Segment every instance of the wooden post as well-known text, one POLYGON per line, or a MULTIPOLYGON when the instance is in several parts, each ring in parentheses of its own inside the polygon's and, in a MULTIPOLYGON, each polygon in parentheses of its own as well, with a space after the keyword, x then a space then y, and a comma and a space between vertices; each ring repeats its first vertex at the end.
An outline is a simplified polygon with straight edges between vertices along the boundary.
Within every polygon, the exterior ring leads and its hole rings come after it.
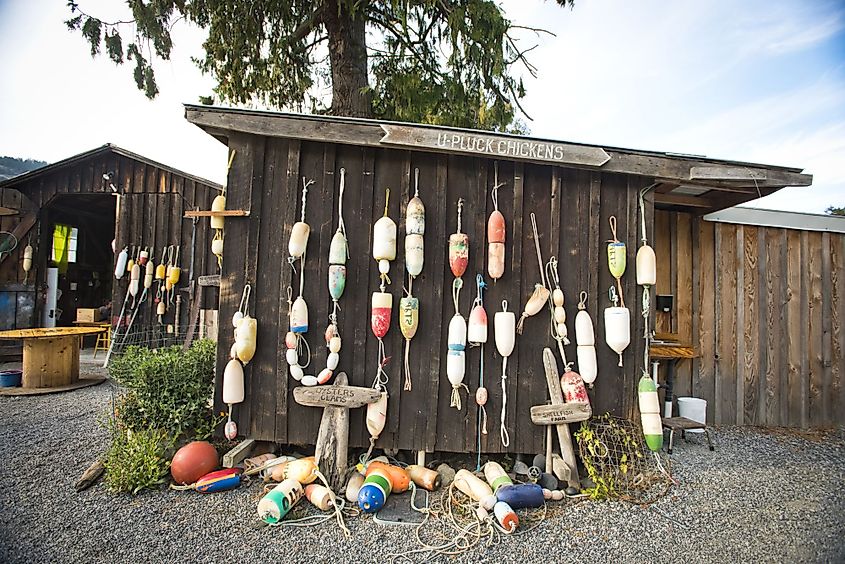
POLYGON ((567 482, 570 487, 580 488, 580 484, 572 441, 568 426, 568 422, 576 422, 588 419, 592 415, 591 405, 584 403, 565 403, 560 383, 555 357, 550 348, 545 348, 543 352, 543 362, 551 401, 551 405, 532 406, 531 411, 532 422, 541 425, 555 425, 563 459, 570 470, 570 475, 567 482))
POLYGON ((362 407, 379 399, 381 393, 371 388, 348 386, 348 378, 344 371, 336 376, 334 384, 330 386, 298 387, 294 389, 294 400, 301 405, 324 408, 318 434, 315 452, 316 465, 324 475, 332 489, 336 492, 343 491, 346 476, 349 429, 349 408, 362 407))

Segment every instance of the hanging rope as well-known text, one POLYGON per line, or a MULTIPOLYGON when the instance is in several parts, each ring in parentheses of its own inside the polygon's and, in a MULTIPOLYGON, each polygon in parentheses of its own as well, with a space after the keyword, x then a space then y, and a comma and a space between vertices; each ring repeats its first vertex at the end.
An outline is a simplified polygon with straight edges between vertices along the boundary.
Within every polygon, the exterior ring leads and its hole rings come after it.
MULTIPOLYGON (((480 469, 481 445, 481 435, 487 435, 487 412, 484 405, 478 404, 479 408, 477 418, 477 470, 480 469)), ((477 306, 483 307, 483 289, 488 286, 484 281, 483 275, 479 273, 476 278, 477 294, 473 304, 473 309, 477 306)), ((484 342, 480 343, 481 352, 480 357, 479 382, 479 390, 484 388, 484 342)))

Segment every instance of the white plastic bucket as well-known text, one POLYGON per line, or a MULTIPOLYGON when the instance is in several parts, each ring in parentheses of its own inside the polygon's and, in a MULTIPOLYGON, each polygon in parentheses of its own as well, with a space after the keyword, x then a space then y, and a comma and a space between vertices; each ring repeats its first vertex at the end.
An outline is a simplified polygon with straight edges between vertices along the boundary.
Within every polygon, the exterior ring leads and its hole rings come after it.
MULTIPOLYGON (((706 411, 707 401, 701 398, 689 397, 677 397, 679 416, 701 423, 706 423, 706 411)), ((693 430, 687 430, 688 433, 703 433, 702 429, 695 429, 693 430)))

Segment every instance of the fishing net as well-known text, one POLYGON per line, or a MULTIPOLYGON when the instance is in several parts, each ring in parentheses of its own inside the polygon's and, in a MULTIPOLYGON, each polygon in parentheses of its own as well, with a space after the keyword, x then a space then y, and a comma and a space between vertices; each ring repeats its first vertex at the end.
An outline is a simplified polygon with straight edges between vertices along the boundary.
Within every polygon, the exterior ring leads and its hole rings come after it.
POLYGON ((651 452, 645 444, 641 428, 630 420, 609 415, 604 415, 585 420, 575 434, 579 447, 580 456, 593 486, 584 490, 592 499, 617 499, 639 504, 650 504, 666 494, 675 481, 669 472, 669 461, 659 452, 651 452))

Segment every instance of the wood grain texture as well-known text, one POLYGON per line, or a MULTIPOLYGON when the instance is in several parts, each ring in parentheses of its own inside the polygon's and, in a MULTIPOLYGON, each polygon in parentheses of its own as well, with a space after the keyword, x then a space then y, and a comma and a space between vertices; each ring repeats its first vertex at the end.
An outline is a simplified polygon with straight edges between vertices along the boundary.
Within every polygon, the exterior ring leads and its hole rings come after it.
POLYGON ((816 232, 806 233, 806 242, 808 253, 807 267, 808 273, 807 285, 809 340, 806 354, 808 363, 808 395, 807 399, 808 419, 807 424, 814 427, 824 424, 826 417, 824 399, 824 371, 822 355, 823 327, 822 298, 822 234, 816 232))
POLYGON ((744 264, 743 271, 742 300, 738 304, 742 312, 743 322, 737 330, 742 332, 742 347, 743 355, 738 358, 738 362, 742 364, 743 370, 742 378, 743 420, 746 424, 758 424, 758 381, 759 359, 758 355, 760 326, 759 319, 758 281, 759 277, 758 264, 759 259, 757 239, 758 235, 758 228, 754 227, 744 226, 742 230, 743 234, 743 258, 744 264))
POLYGON ((719 285, 718 324, 717 347, 718 351, 716 384, 717 389, 716 424, 733 424, 737 422, 737 364, 738 360, 737 347, 737 284, 738 280, 737 239, 737 227, 720 223, 716 226, 717 254, 723 259, 718 278, 719 285))
POLYGON ((783 335, 788 329, 784 322, 785 296, 785 265, 783 259, 786 244, 782 239, 785 230, 773 229, 764 229, 765 235, 760 241, 764 245, 765 263, 761 263, 761 276, 765 282, 765 299, 763 303, 764 308, 762 312, 765 326, 765 336, 761 335, 761 351, 764 351, 765 367, 761 369, 762 397, 761 403, 762 419, 761 423, 767 425, 786 425, 786 421, 781 419, 781 403, 786 390, 784 385, 786 370, 783 364, 783 335))
POLYGON ((845 235, 830 236, 831 276, 831 401, 831 413, 836 424, 841 425, 845 422, 845 368, 845 331, 842 326, 845 321, 845 235))
MULTIPOLYGON (((675 222, 676 244, 673 244, 675 258, 673 265, 676 271, 675 282, 675 312, 674 316, 678 337, 681 342, 688 343, 694 342, 693 327, 693 265, 692 228, 691 218, 689 214, 675 213, 675 222)), ((692 361, 677 362, 675 385, 677 385, 675 396, 690 396, 692 389, 692 361)))
POLYGON ((821 307, 819 313, 821 317, 821 365, 821 425, 827 426, 836 423, 831 409, 833 392, 832 387, 833 372, 832 361, 832 288, 833 280, 831 250, 831 234, 827 232, 821 234, 821 243, 820 247, 821 259, 821 307))
POLYGON ((717 275, 715 249, 715 233, 714 224, 697 219, 694 223, 698 236, 697 244, 699 260, 694 263, 694 280, 698 287, 698 296, 693 303, 697 310, 695 314, 698 319, 698 344, 699 356, 696 369, 693 373, 693 394, 706 400, 711 407, 707 412, 707 423, 712 424, 715 418, 714 407, 718 404, 715 393, 716 337, 716 305, 715 300, 717 291, 716 280, 717 275))
POLYGON ((803 395, 802 382, 802 361, 803 353, 806 342, 806 320, 802 315, 802 289, 803 285, 802 272, 802 264, 805 259, 800 241, 800 232, 791 230, 786 233, 788 254, 786 265, 786 289, 787 305, 785 309, 785 318, 786 326, 794 329, 786 333, 785 347, 787 351, 786 368, 788 373, 787 382, 787 388, 788 420, 791 426, 802 426, 802 399, 803 395))

